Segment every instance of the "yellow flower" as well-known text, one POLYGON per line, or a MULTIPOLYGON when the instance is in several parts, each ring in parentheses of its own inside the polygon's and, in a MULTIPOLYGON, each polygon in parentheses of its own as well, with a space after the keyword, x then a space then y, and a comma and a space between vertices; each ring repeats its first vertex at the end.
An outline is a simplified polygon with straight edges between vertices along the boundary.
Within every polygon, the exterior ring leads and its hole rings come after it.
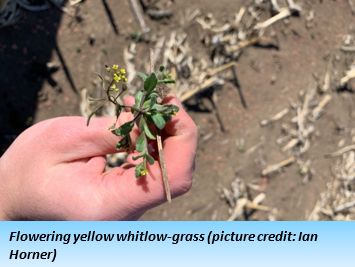
POLYGON ((176 116, 177 114, 177 112, 175 112, 172 114, 176 116))
POLYGON ((113 124, 113 125, 107 128, 107 130, 111 130, 115 128, 116 127, 116 123, 113 124))
POLYGON ((129 80, 126 78, 124 78, 124 82, 127 82, 129 80))
POLYGON ((118 70, 118 65, 113 65, 113 68, 115 72, 118 70))
POLYGON ((114 79, 117 83, 118 82, 122 79, 116 74, 114 74, 114 79))
POLYGON ((142 172, 141 170, 141 175, 143 176, 149 173, 148 172, 147 170, 143 170, 142 172))
POLYGON ((123 75, 120 76, 122 77, 120 78, 125 79, 125 76, 123 75))
POLYGON ((121 74, 125 74, 125 72, 126 74, 125 69, 121 69, 120 72, 121 74))

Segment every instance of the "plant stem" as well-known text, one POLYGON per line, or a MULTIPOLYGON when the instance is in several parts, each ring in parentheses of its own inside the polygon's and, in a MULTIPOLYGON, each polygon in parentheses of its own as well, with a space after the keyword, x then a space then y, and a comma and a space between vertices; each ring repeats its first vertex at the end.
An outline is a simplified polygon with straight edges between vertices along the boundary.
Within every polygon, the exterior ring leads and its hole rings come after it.
POLYGON ((141 100, 139 107, 139 110, 142 110, 143 106, 145 100, 146 92, 144 89, 143 92, 141 100))
POLYGON ((113 78, 112 80, 108 87, 106 92, 107 94, 108 101, 109 101, 115 105, 116 105, 115 101, 112 100, 110 94, 110 89, 114 82, 113 78))
MULTIPOLYGON (((144 136, 144 150, 148 155, 148 142, 146 134, 144 132, 143 138, 144 136)), ((143 161, 144 169, 147 170, 147 166, 146 168, 147 165, 146 163, 147 163, 146 157, 143 157, 143 161)), ((144 119, 144 118, 141 117, 141 119, 145 120, 144 119)))
POLYGON ((157 129, 157 142, 159 155, 161 168, 162 171, 164 184, 167 198, 169 205, 171 202, 171 198, 170 187, 169 187, 167 171, 164 154, 163 153, 162 141, 161 136, 161 132, 159 128, 155 128, 157 129))
MULTIPOLYGON (((132 121, 135 122, 140 116, 143 112, 142 111, 138 111, 135 115, 135 116, 132 121)), ((137 121, 137 126, 139 129, 139 121, 137 121)))
MULTIPOLYGON (((160 129, 157 127, 156 126, 157 135, 156 133, 157 139, 157 143, 159 155, 159 160, 162 172, 165 189, 167 199, 169 204, 171 203, 171 196, 170 189, 168 181, 168 177, 165 159, 163 152, 163 148, 162 144, 161 133, 160 129)), ((154 72, 154 51, 151 47, 150 52, 150 64, 151 72, 154 72)))
POLYGON ((104 101, 108 99, 96 99, 90 98, 87 100, 92 101, 104 101))
POLYGON ((129 108, 139 112, 140 111, 142 111, 137 108, 133 106, 125 105, 121 105, 122 108, 129 108))

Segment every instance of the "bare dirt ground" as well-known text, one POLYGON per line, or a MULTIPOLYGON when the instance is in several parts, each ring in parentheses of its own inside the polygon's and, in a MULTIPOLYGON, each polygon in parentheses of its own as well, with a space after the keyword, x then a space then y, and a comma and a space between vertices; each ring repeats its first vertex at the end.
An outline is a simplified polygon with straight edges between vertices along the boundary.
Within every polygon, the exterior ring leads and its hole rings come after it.
MULTIPOLYGON (((291 119, 291 114, 268 127, 260 127, 260 121, 290 106, 287 98, 298 99, 299 90, 307 89, 314 80, 313 73, 323 77, 327 64, 324 55, 331 50, 342 45, 344 35, 355 30, 354 18, 346 0, 330 1, 300 0, 303 9, 299 17, 291 16, 287 25, 282 21, 273 25, 265 35, 276 36, 276 45, 269 47, 253 46, 245 48, 237 62, 236 72, 239 84, 229 80, 218 93, 218 109, 225 131, 221 131, 207 94, 199 95, 198 100, 192 98, 184 104, 199 128, 200 136, 193 187, 186 195, 151 210, 144 215, 140 220, 227 220, 229 216, 227 203, 220 198, 219 187, 228 187, 237 176, 247 182, 255 181, 261 185, 266 195, 263 205, 278 208, 278 220, 306 220, 327 183, 332 179, 328 166, 335 160, 324 158, 324 154, 338 150, 338 142, 344 138, 345 144, 352 144, 349 132, 339 133, 336 129, 339 124, 351 130, 355 127, 355 95, 351 92, 331 92, 332 99, 324 114, 315 124, 317 134, 311 138, 311 147, 301 160, 312 159, 315 173, 310 181, 304 185, 297 164, 293 164, 284 171, 267 178, 259 175, 264 167, 260 161, 270 164, 281 162, 285 158, 274 140, 281 135, 280 124, 291 119), (236 141, 244 138, 246 150, 259 142, 262 135, 267 141, 262 149, 248 155, 237 149, 236 141), (312 9, 315 13, 313 27, 306 28, 306 17, 312 9), (213 132, 213 136, 208 142, 202 143, 203 137, 213 132), (243 107, 238 89, 242 91, 247 107, 243 107)), ((82 22, 77 21, 55 8, 42 12, 27 12, 18 24, 0 29, 0 52, 1 144, 3 153, 13 139, 31 124, 53 117, 79 115, 80 91, 85 88, 92 92, 96 87, 93 73, 96 69, 99 56, 103 64, 118 64, 124 67, 122 50, 132 42, 130 36, 139 29, 127 1, 105 0, 101 1, 85 0, 81 5, 82 22), (59 67, 48 70, 47 62, 57 62, 59 67)), ((194 1, 170 1, 174 14, 170 20, 154 21, 145 16, 147 23, 157 35, 168 35, 172 31, 180 28, 179 19, 186 9, 200 9, 204 13, 211 13, 220 21, 235 14, 243 5, 248 6, 249 1, 237 0, 233 1, 227 0, 213 1, 198 0, 194 1)), ((200 27, 196 22, 186 29, 188 40, 195 56, 208 57, 209 53, 199 39, 200 27)), ((147 61, 150 43, 138 42, 136 70, 142 67, 141 61, 147 61)), ((258 210, 245 220, 267 220, 267 213, 258 210)), ((252 191, 252 197, 259 193, 252 191)))

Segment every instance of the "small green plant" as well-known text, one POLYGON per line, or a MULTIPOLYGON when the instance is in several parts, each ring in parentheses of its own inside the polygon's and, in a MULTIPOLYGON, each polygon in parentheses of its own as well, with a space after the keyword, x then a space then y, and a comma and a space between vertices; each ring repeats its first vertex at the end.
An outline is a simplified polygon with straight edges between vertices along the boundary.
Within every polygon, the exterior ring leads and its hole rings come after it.
POLYGON ((101 50, 106 56, 107 52, 107 47, 105 46, 104 45, 101 49, 101 50))
POLYGON ((102 101, 98 107, 89 115, 87 122, 88 127, 91 118, 105 103, 109 102, 115 105, 116 113, 116 122, 108 128, 114 135, 122 137, 116 146, 116 150, 126 149, 126 151, 134 151, 133 148, 130 133, 133 129, 135 123, 141 133, 135 144, 136 151, 140 153, 137 157, 133 157, 133 161, 142 158, 144 160, 136 166, 135 173, 136 179, 147 174, 148 174, 147 163, 153 165, 155 161, 148 151, 148 139, 157 140, 156 136, 149 124, 155 125, 159 134, 167 122, 171 120, 171 116, 176 115, 179 110, 178 106, 171 104, 157 104, 158 94, 155 90, 158 83, 175 83, 170 74, 164 73, 165 67, 161 65, 157 74, 153 72, 148 75, 138 72, 136 74, 142 78, 144 83, 143 90, 139 91, 135 96, 135 102, 134 106, 128 106, 119 104, 117 100, 121 95, 127 89, 125 73, 125 69, 118 70, 118 65, 113 65, 112 69, 106 65, 106 69, 110 76, 111 81, 105 89, 105 82, 102 76, 96 73, 102 81, 104 91, 106 91, 107 99, 88 99, 91 101, 102 101), (116 129, 116 124, 123 108, 130 108, 134 116, 133 120, 125 123, 116 129), (118 88, 121 82, 121 90, 118 88))
POLYGON ((143 34, 141 32, 135 31, 133 31, 129 33, 131 39, 132 39, 138 42, 142 40, 143 38, 143 34))

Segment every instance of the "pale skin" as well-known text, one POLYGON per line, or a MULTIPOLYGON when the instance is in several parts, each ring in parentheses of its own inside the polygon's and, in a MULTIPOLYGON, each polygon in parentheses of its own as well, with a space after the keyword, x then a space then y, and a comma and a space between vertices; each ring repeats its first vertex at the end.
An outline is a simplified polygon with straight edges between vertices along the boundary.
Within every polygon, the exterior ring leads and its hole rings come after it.
MULTIPOLYGON (((162 175, 158 161, 147 167, 149 174, 136 180, 134 169, 139 162, 131 160, 134 153, 129 155, 127 163, 120 167, 113 168, 105 172, 107 154, 117 153, 115 146, 120 139, 106 129, 114 123, 114 118, 95 118, 90 121, 90 126, 86 128, 86 118, 78 117, 63 117, 43 121, 33 126, 20 135, 0 159, 0 220, 136 220, 149 209, 165 202, 166 198, 162 175)), ((180 107, 180 111, 166 125, 163 131, 163 145, 172 197, 176 197, 185 193, 191 188, 197 142, 197 126, 183 109, 178 99, 170 94, 165 99, 164 103, 174 104, 180 107)), ((119 117, 118 126, 133 118, 132 112, 124 112, 119 117)), ((131 134, 134 144, 140 133, 136 127, 131 134)), ((125 101, 125 105, 134 105, 134 99, 129 96, 125 101)), ((157 161, 158 157, 157 152, 151 153, 157 161)), ((157 150, 154 143, 150 145, 157 150)))

